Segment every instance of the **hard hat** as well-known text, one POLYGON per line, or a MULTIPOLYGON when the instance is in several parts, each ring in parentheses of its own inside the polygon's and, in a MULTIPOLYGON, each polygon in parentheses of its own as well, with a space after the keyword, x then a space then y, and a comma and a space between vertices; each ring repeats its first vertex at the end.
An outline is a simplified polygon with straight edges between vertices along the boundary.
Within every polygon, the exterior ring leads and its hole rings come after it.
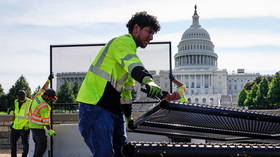
POLYGON ((19 90, 17 93, 17 98, 20 100, 25 100, 26 94, 27 93, 23 90, 19 90))
POLYGON ((57 99, 56 94, 56 92, 52 89, 50 88, 46 90, 43 95, 48 96, 46 97, 52 98, 56 100, 57 99))

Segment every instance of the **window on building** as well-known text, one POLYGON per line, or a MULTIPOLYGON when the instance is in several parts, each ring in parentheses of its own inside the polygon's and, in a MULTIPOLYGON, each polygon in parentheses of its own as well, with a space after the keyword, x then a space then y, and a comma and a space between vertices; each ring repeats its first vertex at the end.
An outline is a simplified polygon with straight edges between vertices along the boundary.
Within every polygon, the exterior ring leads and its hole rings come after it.
POLYGON ((191 82, 191 88, 195 88, 195 83, 193 82, 191 82))
POLYGON ((209 88, 209 85, 208 80, 204 82, 204 88, 209 88))
POLYGON ((201 88, 199 80, 196 84, 196 88, 201 88))
POLYGON ((195 76, 196 75, 190 75, 190 79, 193 80, 194 80, 195 76))
POLYGON ((204 103, 206 103, 206 98, 203 98, 202 101, 204 103))
POLYGON ((199 101, 199 99, 197 98, 195 98, 195 103, 198 103, 199 101))
POLYGON ((194 95, 194 90, 191 90, 191 95, 194 95))
POLYGON ((189 88, 189 82, 185 82, 186 89, 187 88, 189 88))

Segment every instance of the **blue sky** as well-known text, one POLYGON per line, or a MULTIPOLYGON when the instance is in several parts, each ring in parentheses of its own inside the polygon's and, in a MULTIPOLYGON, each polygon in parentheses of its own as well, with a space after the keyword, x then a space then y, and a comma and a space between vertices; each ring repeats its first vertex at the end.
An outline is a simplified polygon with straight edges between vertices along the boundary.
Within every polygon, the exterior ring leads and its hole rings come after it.
POLYGON ((276 0, 196 0, 143 0, 141 1, 129 0, 41 0, 0 0, 0 83, 6 93, 22 74, 26 77, 33 91, 39 85, 43 84, 49 73, 49 46, 57 44, 73 44, 104 43, 116 36, 127 33, 125 24, 135 12, 144 10, 158 17, 162 27, 160 32, 154 36, 154 41, 171 41, 173 46, 173 53, 177 52, 177 46, 184 31, 191 25, 194 9, 194 5, 197 4, 200 18, 200 24, 209 32, 211 39, 215 46, 215 51, 218 55, 218 67, 221 69, 227 69, 229 73, 239 68, 244 68, 246 72, 266 74, 273 74, 280 70, 280 39, 280 1, 276 0))

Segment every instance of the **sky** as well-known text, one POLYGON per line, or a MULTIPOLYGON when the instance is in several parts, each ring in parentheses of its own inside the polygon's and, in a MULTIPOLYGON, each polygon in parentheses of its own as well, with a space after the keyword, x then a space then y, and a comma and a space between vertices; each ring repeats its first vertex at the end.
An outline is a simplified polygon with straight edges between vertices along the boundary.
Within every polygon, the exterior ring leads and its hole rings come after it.
POLYGON ((27 80, 32 90, 38 86, 43 84, 47 78, 50 71, 50 54, 49 56, 50 45, 73 44, 82 44, 103 43, 107 42, 112 38, 127 33, 126 23, 136 11, 147 11, 149 14, 156 15, 161 25, 161 31, 156 34, 153 41, 171 41, 173 54, 178 53, 177 46, 183 33, 192 24, 192 16, 194 12, 194 6, 196 3, 201 26, 209 32, 212 41, 215 46, 215 52, 218 56, 218 69, 226 69, 230 74, 240 68, 244 68, 246 72, 252 73, 273 74, 280 70, 280 64, 279 60, 280 56, 280 1, 276 0, 167 0, 142 0, 140 1, 130 0, 30 0, 0 0, 0 83, 6 94, 22 74, 27 80))

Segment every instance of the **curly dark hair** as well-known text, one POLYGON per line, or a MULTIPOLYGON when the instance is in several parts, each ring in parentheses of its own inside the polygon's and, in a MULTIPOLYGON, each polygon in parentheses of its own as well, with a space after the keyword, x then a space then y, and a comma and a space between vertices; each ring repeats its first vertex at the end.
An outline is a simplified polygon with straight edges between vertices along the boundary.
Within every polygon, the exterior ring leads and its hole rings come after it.
POLYGON ((133 28, 135 24, 137 24, 141 27, 139 28, 143 28, 147 26, 151 26, 155 32, 155 33, 159 31, 160 29, 160 25, 158 21, 157 22, 157 17, 150 15, 145 11, 141 11, 143 12, 138 12, 132 16, 132 17, 128 22, 126 26, 127 26, 129 33, 132 33, 133 28))

